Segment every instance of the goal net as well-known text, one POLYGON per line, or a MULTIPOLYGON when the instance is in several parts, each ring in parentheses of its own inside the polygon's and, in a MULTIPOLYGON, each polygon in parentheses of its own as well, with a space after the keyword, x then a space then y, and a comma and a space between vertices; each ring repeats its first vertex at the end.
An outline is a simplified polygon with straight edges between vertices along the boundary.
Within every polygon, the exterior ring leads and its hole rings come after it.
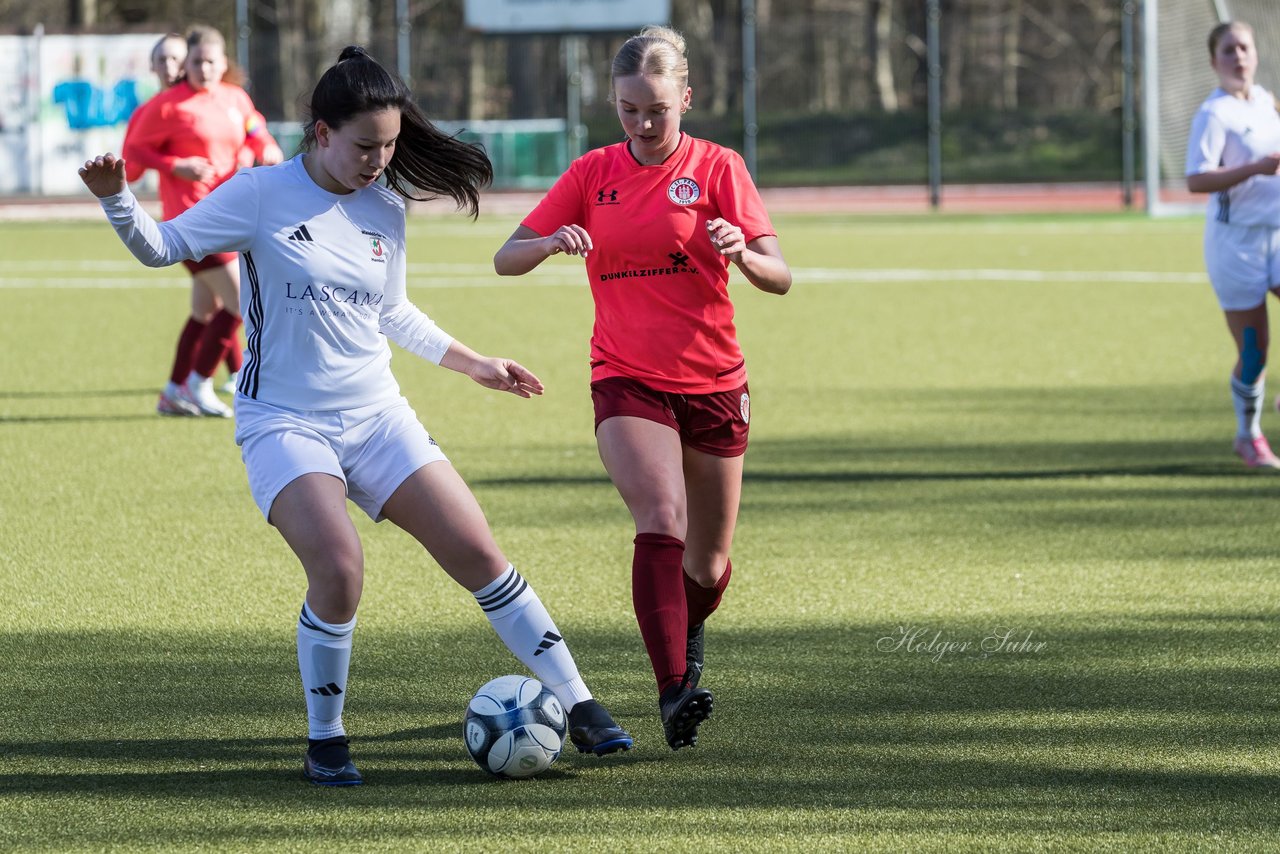
POLYGON ((1276 94, 1280 85, 1280 4, 1272 0, 1147 0, 1143 1, 1144 112, 1147 211, 1153 215, 1185 214, 1202 210, 1207 199, 1186 193, 1184 176, 1187 144, 1192 120, 1200 104, 1217 85, 1217 78, 1210 66, 1207 41, 1210 30, 1221 21, 1238 20, 1252 25, 1260 57, 1257 83, 1276 94))

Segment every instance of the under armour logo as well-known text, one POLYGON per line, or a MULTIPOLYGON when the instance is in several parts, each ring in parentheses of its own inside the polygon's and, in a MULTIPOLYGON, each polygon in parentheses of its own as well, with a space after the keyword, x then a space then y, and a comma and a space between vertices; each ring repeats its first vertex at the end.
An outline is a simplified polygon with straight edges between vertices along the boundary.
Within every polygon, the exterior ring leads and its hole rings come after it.
POLYGON ((673 253, 669 253, 668 257, 672 259, 673 264, 673 268, 687 267, 688 265, 689 256, 681 252, 677 252, 673 253))
POLYGON ((292 241, 307 242, 314 242, 314 241, 305 224, 298 227, 298 228, 288 239, 292 241))
POLYGON ((597 204, 604 204, 606 201, 606 196, 608 202, 616 202, 617 200, 618 190, 615 189, 610 191, 599 190, 597 194, 597 204))
POLYGON ((337 696, 343 693, 342 689, 335 683, 331 682, 324 686, 310 689, 310 693, 325 696, 337 696))
POLYGON ((544 634, 542 641, 539 643, 538 648, 534 653, 535 657, 552 648, 558 643, 562 641, 562 637, 554 632, 549 631, 544 634))

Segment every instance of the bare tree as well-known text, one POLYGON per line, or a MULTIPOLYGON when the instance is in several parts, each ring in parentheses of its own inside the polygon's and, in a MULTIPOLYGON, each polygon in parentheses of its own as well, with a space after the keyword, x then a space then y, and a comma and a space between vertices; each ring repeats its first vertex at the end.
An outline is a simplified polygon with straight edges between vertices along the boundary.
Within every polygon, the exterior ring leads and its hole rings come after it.
POLYGON ((942 52, 943 75, 942 86, 943 108, 954 111, 964 105, 966 90, 964 83, 969 55, 966 49, 970 43, 970 8, 960 1, 943 4, 943 15, 941 23, 943 47, 942 52))
POLYGON ((1022 0, 1009 0, 1009 6, 1003 17, 1003 34, 1000 69, 1002 83, 1001 88, 1001 106, 1006 109, 1016 109, 1018 105, 1018 73, 1021 60, 1019 49, 1022 14, 1022 0))
MULTIPOLYGON (((1119 100, 1119 4, 1113 0, 942 0, 943 105, 947 108, 1114 110, 1119 100)), ((925 103, 925 3, 888 0, 756 0, 759 106, 763 116, 878 110, 889 113, 919 109, 925 103)), ((300 98, 345 43, 361 43, 389 67, 398 67, 395 4, 382 0, 249 0, 251 56, 238 57, 233 4, 185 0, 0 0, 5 29, 23 33, 41 22, 48 33, 134 28, 181 31, 194 22, 213 24, 226 35, 232 55, 247 71, 253 97, 271 119, 298 119, 300 98)), ((563 116, 566 78, 559 35, 540 35, 512 39, 469 32, 462 27, 463 0, 412 0, 409 69, 415 95, 431 114, 447 118, 563 116)), ((698 116, 735 117, 741 105, 741 0, 672 0, 672 24, 686 35, 698 116)), ((606 100, 610 60, 626 33, 596 33, 585 38, 584 91, 590 117, 611 111, 606 100)))
POLYGON ((871 52, 874 56, 874 72, 875 90, 879 107, 886 112, 897 112, 899 104, 891 55, 894 5, 893 0, 878 0, 874 5, 874 24, 872 32, 871 52))

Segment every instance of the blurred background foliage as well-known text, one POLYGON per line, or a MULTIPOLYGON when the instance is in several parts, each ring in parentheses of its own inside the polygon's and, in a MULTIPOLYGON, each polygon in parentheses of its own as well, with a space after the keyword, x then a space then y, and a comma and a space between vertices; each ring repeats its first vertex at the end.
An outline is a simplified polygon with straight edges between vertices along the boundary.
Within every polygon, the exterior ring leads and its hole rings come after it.
MULTIPOLYGON (((941 24, 943 139, 947 181, 1119 180, 1121 167, 1121 3, 1114 0, 943 0, 941 24)), ((926 180, 926 5, 919 0, 756 0, 760 179, 765 184, 917 183, 926 180)), ((237 56, 236 4, 227 0, 0 0, 6 31, 24 34, 39 24, 48 32, 182 31, 195 22, 215 25, 226 35, 230 54, 245 70, 253 99, 273 122, 301 119, 311 84, 346 44, 361 43, 391 68, 400 68, 395 0, 248 0, 248 55, 237 56)), ((408 77, 418 100, 431 116, 454 121, 564 117, 569 96, 566 37, 558 35, 496 36, 465 29, 462 0, 416 0, 410 3, 408 77)), ((686 117, 689 131, 740 149, 742 141, 742 4, 737 0, 672 0, 672 23, 687 39, 695 109, 686 117)), ((620 138, 609 95, 609 62, 627 32, 580 35, 581 113, 590 148, 620 138)))

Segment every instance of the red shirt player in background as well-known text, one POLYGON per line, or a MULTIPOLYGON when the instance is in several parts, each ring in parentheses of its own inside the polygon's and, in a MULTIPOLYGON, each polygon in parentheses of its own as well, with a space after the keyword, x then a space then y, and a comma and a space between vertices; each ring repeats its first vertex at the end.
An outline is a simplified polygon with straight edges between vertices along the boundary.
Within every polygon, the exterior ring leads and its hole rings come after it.
MULTIPOLYGON (((222 80, 228 69, 224 39, 216 29, 196 26, 186 36, 185 78, 147 103, 128 129, 122 152, 132 170, 157 169, 164 219, 171 219, 186 210, 233 174, 240 165, 241 150, 250 150, 258 163, 273 164, 281 162, 284 154, 266 129, 265 122, 244 90, 222 80)), ((230 416, 230 409, 215 396, 210 379, 220 362, 237 350, 236 333, 240 325, 238 259, 235 253, 219 253, 197 261, 183 262, 193 277, 192 313, 180 336, 171 376, 156 407, 161 414, 230 416)))
POLYGON ((792 277, 762 202, 739 154, 680 132, 680 121, 691 102, 684 38, 669 28, 651 27, 626 41, 612 63, 612 93, 626 141, 590 152, 575 162, 494 256, 499 275, 521 275, 560 252, 584 257, 596 307, 591 345, 592 387, 598 447, 604 466, 635 520, 636 534, 632 568, 633 605, 656 678, 665 736, 672 750, 696 743, 698 725, 712 713, 712 694, 698 685, 702 673, 704 621, 716 608, 732 574, 729 555, 740 499, 750 411, 745 365, 737 340, 727 287, 730 261, 759 290, 785 295, 792 277))
MULTIPOLYGON (((188 376, 200 336, 211 319, 222 307, 221 301, 207 288, 193 277, 191 318, 179 340, 179 355, 175 358, 174 373, 178 375, 174 382, 180 387, 188 376)), ((177 33, 168 33, 153 46, 150 58, 151 69, 157 79, 159 92, 167 91, 183 79, 187 50, 186 37, 177 33)), ((176 396, 162 395, 156 409, 163 414, 203 415, 198 407, 176 396)), ((243 361, 241 350, 234 343, 223 356, 230 378, 220 390, 233 393, 237 373, 243 361)), ((154 97, 134 111, 126 128, 122 150, 130 145, 130 132, 140 122, 143 111, 154 103, 154 97)), ((131 184, 140 180, 147 169, 135 161, 128 164, 126 179, 131 184)), ((255 157, 253 151, 247 147, 241 150, 240 163, 245 166, 254 166, 255 157)), ((227 82, 239 84, 234 67, 230 67, 223 79, 227 82)))
MULTIPOLYGON (((175 360, 174 373, 180 371, 176 382, 179 386, 186 381, 201 333, 222 305, 212 292, 193 277, 191 319, 179 340, 180 354, 175 360)), ((167 91, 182 80, 187 52, 186 37, 176 33, 169 33, 156 42, 150 54, 150 66, 157 80, 160 92, 167 91)), ((162 414, 202 415, 199 408, 183 399, 162 394, 156 409, 162 414)), ((223 357, 231 377, 223 391, 234 392, 234 380, 242 362, 242 354, 238 346, 231 346, 223 357)), ((131 131, 141 120, 142 112, 156 102, 153 98, 135 110, 126 128, 122 149, 129 148, 131 131)), ((147 169, 135 160, 128 164, 126 179, 131 184, 140 180, 147 169)), ((242 165, 253 165, 253 152, 244 148, 241 158, 242 165)))
MULTIPOLYGON (((187 50, 185 37, 177 33, 168 33, 155 43, 150 54, 150 67, 158 83, 158 92, 165 92, 182 80, 187 50)), ((129 144, 130 136, 133 130, 139 122, 144 109, 154 103, 154 98, 136 108, 126 127, 122 149, 129 144)), ((129 183, 135 183, 140 179, 146 170, 142 165, 130 163, 127 170, 126 179, 129 183)))

